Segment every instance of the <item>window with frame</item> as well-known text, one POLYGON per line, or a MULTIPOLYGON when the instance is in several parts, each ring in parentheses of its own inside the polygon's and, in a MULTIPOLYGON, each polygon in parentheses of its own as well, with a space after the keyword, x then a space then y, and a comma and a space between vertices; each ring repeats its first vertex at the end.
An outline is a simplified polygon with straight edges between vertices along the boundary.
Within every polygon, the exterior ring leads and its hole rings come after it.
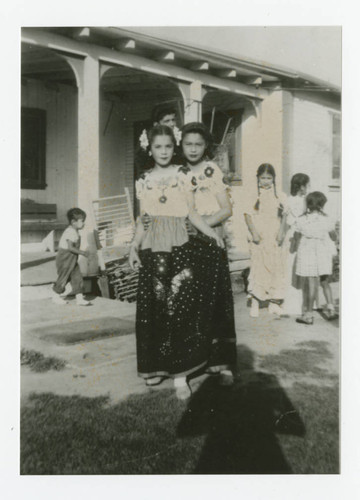
POLYGON ((331 182, 334 183, 339 184, 341 175, 341 118, 340 114, 332 114, 332 155, 331 178, 331 182))
POLYGON ((46 189, 46 110, 35 108, 27 108, 23 107, 21 110, 21 189, 46 189))

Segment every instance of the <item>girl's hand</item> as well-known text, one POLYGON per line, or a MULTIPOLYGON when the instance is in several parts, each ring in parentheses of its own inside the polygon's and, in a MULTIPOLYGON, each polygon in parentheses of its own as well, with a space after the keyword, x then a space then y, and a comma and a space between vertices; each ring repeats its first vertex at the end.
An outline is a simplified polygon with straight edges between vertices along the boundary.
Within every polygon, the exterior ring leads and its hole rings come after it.
POLYGON ((130 249, 129 260, 129 264, 132 270, 134 271, 138 269, 138 268, 142 266, 141 261, 138 254, 138 250, 137 247, 133 246, 131 246, 130 249))
POLYGON ((90 253, 88 252, 90 251, 85 250, 87 251, 82 251, 81 254, 83 256, 86 258, 88 258, 90 253))
POLYGON ((254 243, 258 245, 261 241, 261 239, 260 235, 256 232, 255 231, 252 235, 253 240, 253 244, 254 243))
POLYGON ((224 240, 215 233, 215 236, 214 234, 213 239, 215 239, 217 245, 221 248, 225 248, 225 245, 224 240))

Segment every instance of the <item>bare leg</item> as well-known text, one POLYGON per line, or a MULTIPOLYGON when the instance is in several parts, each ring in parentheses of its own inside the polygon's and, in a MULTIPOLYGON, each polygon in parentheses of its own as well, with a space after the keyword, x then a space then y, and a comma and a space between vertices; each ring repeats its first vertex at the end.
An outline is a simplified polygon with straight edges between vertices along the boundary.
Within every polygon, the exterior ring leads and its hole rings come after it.
POLYGON ((312 313, 315 299, 316 295, 317 285, 318 281, 316 277, 308 277, 308 294, 307 315, 312 317, 312 313))
POLYGON ((334 310, 334 305, 332 291, 329 282, 329 276, 322 276, 320 280, 320 283, 322 287, 326 301, 328 309, 334 310))
POLYGON ((302 287, 302 295, 303 297, 302 312, 304 316, 307 313, 308 309, 308 278, 306 277, 303 278, 302 287))

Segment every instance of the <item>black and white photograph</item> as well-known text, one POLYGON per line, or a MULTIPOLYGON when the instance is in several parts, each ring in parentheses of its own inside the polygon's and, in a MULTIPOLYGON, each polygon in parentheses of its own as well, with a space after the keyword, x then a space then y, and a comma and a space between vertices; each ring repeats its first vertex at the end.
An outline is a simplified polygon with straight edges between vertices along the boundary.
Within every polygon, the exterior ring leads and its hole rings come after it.
POLYGON ((49 27, 21 28, 21 283, 20 475, 339 474, 340 267, 341 221, 341 26, 235 26, 111 27, 105 26, 49 27))
POLYGON ((258 1, 248 5, 227 0, 220 4, 158 0, 96 5, 84 2, 47 5, 36 0, 30 6, 17 2, 2 7, 3 107, 0 136, 3 165, 3 230, 2 343, 1 489, 3 498, 53 499, 108 496, 142 498, 241 497, 247 499, 354 498, 359 487, 358 410, 359 353, 357 207, 358 80, 356 14, 350 3, 258 1))

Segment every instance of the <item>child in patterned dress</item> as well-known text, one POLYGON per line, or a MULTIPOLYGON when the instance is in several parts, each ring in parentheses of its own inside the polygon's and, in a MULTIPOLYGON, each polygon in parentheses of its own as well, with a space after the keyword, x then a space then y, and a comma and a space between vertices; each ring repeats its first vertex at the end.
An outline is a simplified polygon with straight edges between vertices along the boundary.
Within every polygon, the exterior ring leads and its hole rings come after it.
POLYGON ((327 199, 323 193, 319 192, 312 192, 306 198, 306 214, 298 218, 295 224, 296 236, 299 241, 296 264, 296 275, 303 277, 303 315, 295 320, 299 323, 313 325, 313 309, 319 278, 327 303, 327 308, 326 315, 329 320, 337 318, 336 317, 331 288, 329 284, 329 278, 332 273, 332 262, 333 252, 331 244, 331 240, 336 239, 335 224, 323 211, 327 199))

